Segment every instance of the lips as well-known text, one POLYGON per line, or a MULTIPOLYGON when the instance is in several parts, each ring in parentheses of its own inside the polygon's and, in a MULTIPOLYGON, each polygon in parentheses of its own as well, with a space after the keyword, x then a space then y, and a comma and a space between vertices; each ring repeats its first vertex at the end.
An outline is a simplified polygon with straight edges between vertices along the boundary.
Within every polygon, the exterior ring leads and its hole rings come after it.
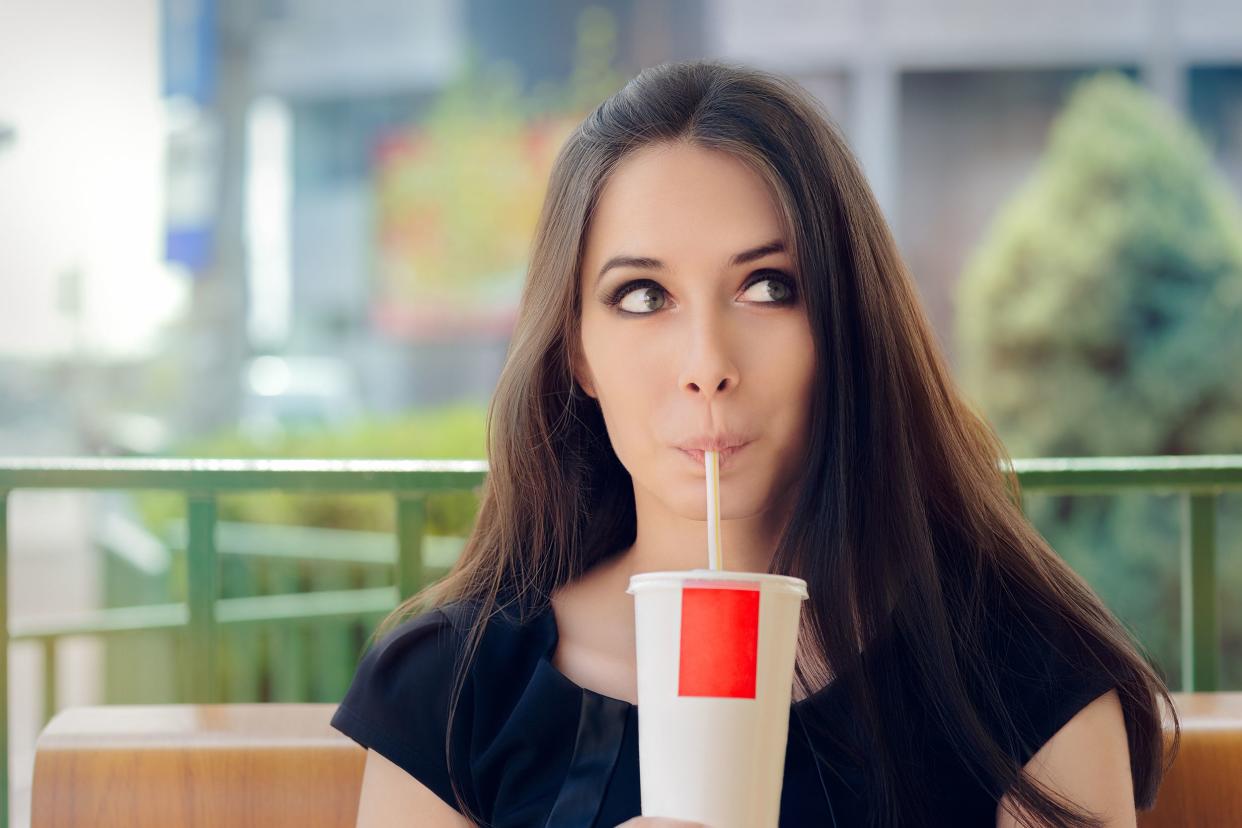
MULTIPOLYGON (((719 469, 722 473, 735 464, 737 454, 747 447, 750 443, 743 444, 726 448, 718 452, 719 469)), ((699 470, 705 474, 706 470, 704 459, 704 451, 697 449, 686 449, 678 448, 677 450, 689 460, 697 464, 699 470)))

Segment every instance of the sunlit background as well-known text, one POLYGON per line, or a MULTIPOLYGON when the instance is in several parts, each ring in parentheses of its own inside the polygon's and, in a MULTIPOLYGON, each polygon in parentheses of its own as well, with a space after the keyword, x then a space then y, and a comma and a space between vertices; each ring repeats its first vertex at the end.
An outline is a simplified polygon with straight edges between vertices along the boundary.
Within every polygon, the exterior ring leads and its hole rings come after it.
MULTIPOLYGON (((1242 6, 1234 0, 835 0, 696 1, 440 0, 9 0, 0 11, 0 455, 484 458, 484 411, 502 366, 550 164, 571 127, 643 66, 714 56, 791 74, 823 102, 860 157, 963 388, 1017 457, 1242 454, 1242 6)), ((185 600, 183 501, 174 495, 18 491, 10 502, 10 615, 15 623, 102 608, 185 600)), ((391 577, 390 498, 272 495, 223 497, 218 544, 227 567, 221 589, 236 596, 373 583, 391 577), (256 562, 264 554, 314 546, 319 561, 256 562)), ((1177 498, 1137 493, 1105 498, 1031 497, 1027 513, 1054 546, 1107 599, 1176 687, 1180 680, 1177 498)), ((227 699, 339 701, 367 622, 241 637, 228 644, 227 699)), ((177 700, 180 674, 170 637, 146 634, 104 643, 83 635, 58 649, 57 705, 177 700)), ((18 641, 9 652, 14 826, 28 819, 32 746, 45 717, 38 647, 18 641)), ((1228 495, 1219 500, 1222 688, 1242 688, 1241 505, 1228 495)), ((477 504, 466 494, 430 504, 428 554, 451 563, 477 504)))

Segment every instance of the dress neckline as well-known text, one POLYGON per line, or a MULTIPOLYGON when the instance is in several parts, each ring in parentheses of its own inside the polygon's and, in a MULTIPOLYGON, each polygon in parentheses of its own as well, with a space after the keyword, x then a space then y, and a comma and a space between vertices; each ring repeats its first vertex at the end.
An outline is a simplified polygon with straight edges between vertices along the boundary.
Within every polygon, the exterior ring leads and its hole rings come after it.
MULTIPOLYGON (((544 663, 544 668, 550 671, 569 686, 613 705, 619 705, 637 710, 638 704, 610 696, 580 685, 567 676, 553 664, 553 656, 559 641, 559 629, 552 606, 549 602, 536 619, 543 627, 543 639, 538 658, 544 663)), ((799 700, 790 702, 793 710, 801 710, 812 704, 817 703, 834 695, 839 682, 836 678, 815 692, 799 700)))

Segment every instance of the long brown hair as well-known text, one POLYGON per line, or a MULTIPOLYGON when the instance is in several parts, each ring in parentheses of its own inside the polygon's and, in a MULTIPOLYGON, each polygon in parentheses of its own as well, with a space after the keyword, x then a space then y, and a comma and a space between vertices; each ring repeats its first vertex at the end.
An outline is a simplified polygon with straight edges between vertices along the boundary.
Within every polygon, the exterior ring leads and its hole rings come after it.
MULTIPOLYGON (((1020 818, 1073 827, 1101 824, 1026 776, 1006 747, 1013 745, 1012 720, 984 649, 984 632, 1004 622, 999 613, 1055 619, 1113 681, 1124 709, 1136 806, 1151 808, 1164 770, 1160 697, 1173 715, 1175 750, 1180 730, 1165 683, 1092 589, 1058 557, 1022 514, 1017 480, 1001 440, 958 392, 882 214, 845 139, 815 99, 790 78, 720 61, 691 61, 647 68, 596 108, 565 141, 552 169, 511 344, 487 417, 489 468, 474 529, 450 573, 402 603, 375 631, 379 636, 408 616, 461 599, 478 604, 451 692, 450 723, 482 632, 495 611, 514 605, 523 618, 547 608, 554 590, 635 541, 633 482, 612 449, 597 401, 576 389, 572 368, 579 353, 579 271, 588 223, 606 178, 629 153, 652 142, 682 141, 731 153, 763 175, 775 196, 793 245, 797 276, 813 331, 817 371, 805 476, 769 571, 804 578, 809 587, 794 683, 807 694, 819 690, 834 674, 843 684, 870 745, 865 762, 878 825, 917 823, 932 792, 900 763, 915 750, 906 734, 918 716, 930 717, 962 762, 993 791, 1008 791, 1020 818), (890 623, 909 673, 875 669, 859 650, 890 623)), ((474 817, 454 783, 461 811, 474 817)))

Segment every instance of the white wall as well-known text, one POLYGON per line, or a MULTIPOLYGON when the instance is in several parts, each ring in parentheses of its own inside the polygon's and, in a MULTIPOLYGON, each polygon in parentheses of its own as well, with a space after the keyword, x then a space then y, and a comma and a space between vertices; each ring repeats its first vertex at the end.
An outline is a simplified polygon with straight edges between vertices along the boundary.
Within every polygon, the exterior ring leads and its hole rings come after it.
POLYGON ((74 346, 75 326, 63 302, 63 273, 78 266, 83 274, 83 346, 95 358, 143 351, 160 321, 175 312, 183 294, 181 280, 165 272, 162 261, 162 174, 163 126, 159 82, 158 1, 148 0, 6 0, 0 10, 0 120, 16 129, 16 140, 0 150, 0 355, 38 358, 68 353, 74 346))

